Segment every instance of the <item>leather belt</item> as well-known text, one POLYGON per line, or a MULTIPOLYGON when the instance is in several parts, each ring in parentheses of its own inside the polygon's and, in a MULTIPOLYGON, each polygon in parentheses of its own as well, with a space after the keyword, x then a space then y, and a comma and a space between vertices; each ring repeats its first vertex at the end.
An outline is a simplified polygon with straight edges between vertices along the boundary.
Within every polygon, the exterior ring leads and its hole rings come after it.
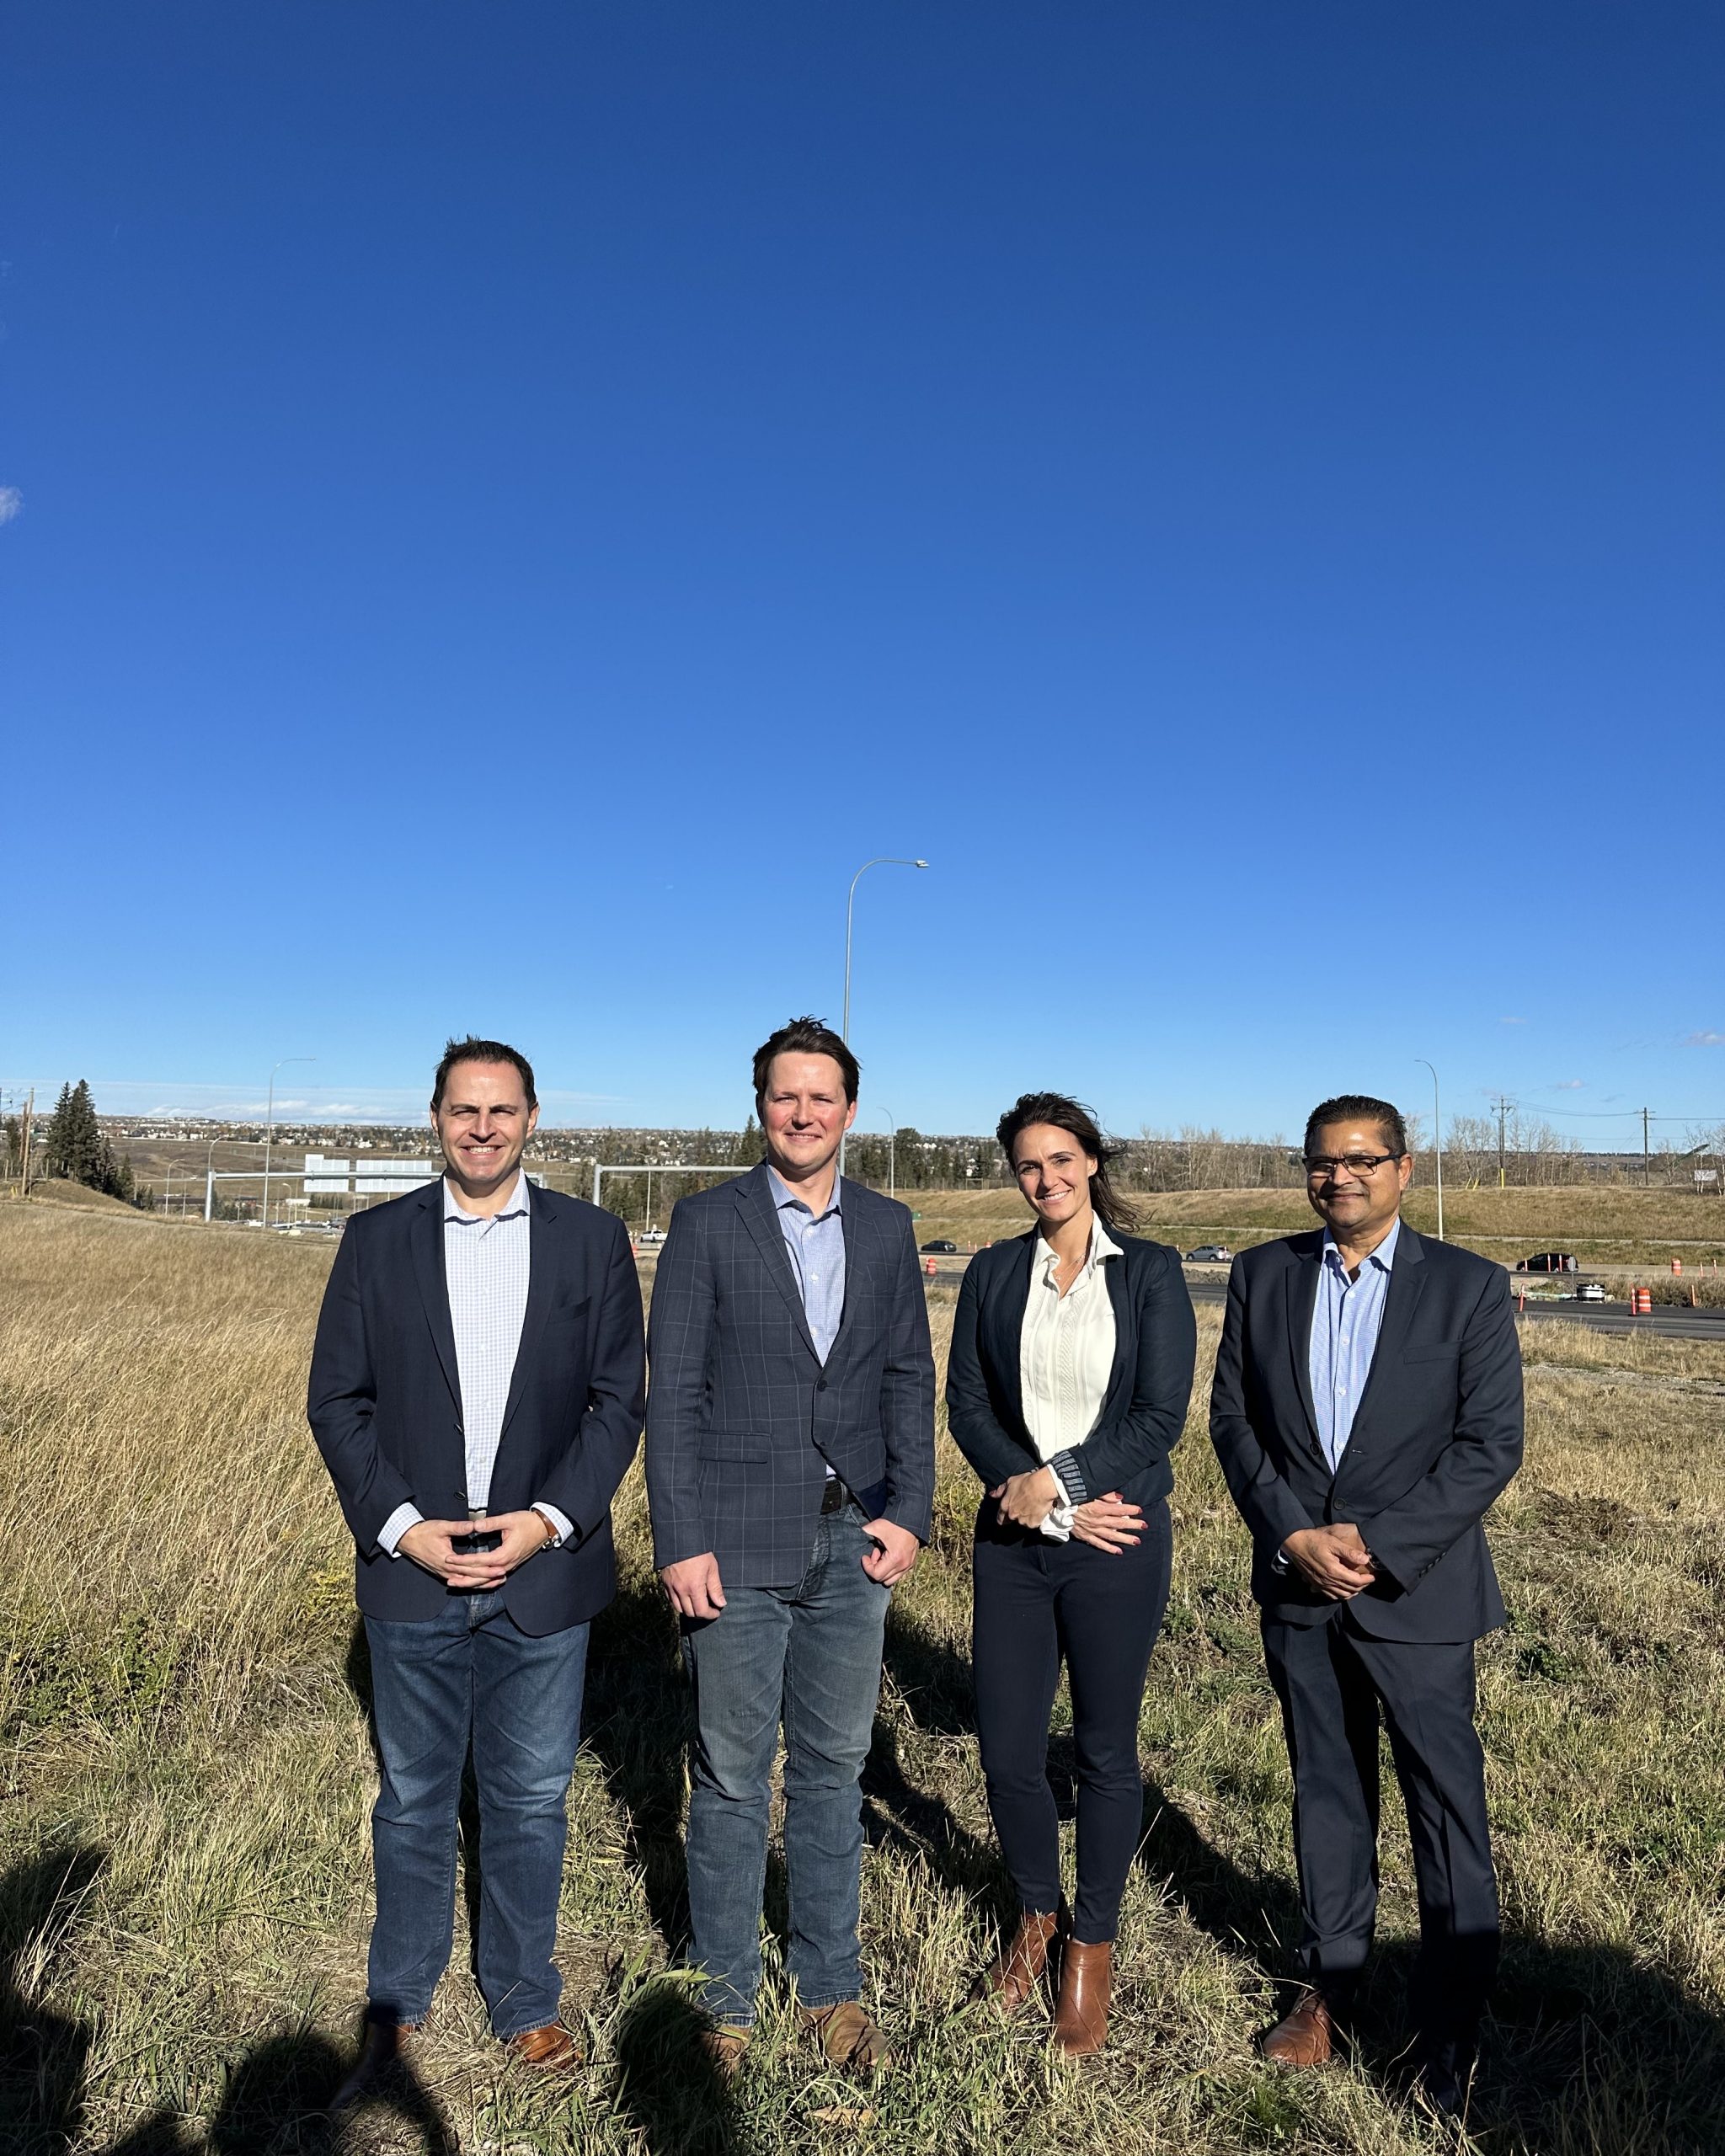
POLYGON ((849 1501, 849 1493, 841 1479, 835 1476, 830 1476, 826 1480, 820 1510, 823 1516, 840 1512, 849 1501))

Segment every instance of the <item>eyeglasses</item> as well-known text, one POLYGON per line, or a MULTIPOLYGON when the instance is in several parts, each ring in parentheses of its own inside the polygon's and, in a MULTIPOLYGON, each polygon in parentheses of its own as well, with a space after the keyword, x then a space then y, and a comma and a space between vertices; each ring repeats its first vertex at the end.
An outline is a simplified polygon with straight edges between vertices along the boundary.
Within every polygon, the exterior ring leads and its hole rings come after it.
POLYGON ((1391 1152, 1375 1155, 1361 1153, 1353 1153, 1338 1156, 1309 1156, 1304 1163, 1308 1180, 1327 1179, 1338 1168, 1345 1168, 1353 1174, 1363 1176, 1369 1174, 1386 1162, 1402 1158, 1400 1155, 1391 1152))

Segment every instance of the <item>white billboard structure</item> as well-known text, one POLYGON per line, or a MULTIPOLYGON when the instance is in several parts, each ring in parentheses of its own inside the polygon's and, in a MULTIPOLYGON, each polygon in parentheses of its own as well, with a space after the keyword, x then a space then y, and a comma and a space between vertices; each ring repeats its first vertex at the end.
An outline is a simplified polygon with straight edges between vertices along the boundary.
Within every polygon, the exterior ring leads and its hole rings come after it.
MULTIPOLYGON (((302 1196, 286 1201, 295 1210, 306 1209, 315 1198, 362 1199, 403 1194, 435 1182, 444 1171, 441 1159, 427 1157, 351 1160, 307 1153, 302 1171, 278 1168, 272 1171, 274 1181, 302 1183, 302 1196)), ((206 1221, 213 1219, 216 1184, 222 1182, 262 1182, 262 1171, 206 1171, 206 1221)), ((542 1187, 547 1180, 542 1171, 528 1171, 528 1182, 542 1187)))

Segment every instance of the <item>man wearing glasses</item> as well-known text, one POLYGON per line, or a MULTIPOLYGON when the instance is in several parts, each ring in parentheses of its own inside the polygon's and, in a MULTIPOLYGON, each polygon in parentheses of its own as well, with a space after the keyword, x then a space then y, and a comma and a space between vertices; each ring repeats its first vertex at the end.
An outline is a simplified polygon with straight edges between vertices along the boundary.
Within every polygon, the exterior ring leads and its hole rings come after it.
POLYGON ((1423 1941, 1411 1988, 1415 2062, 1423 2095, 1441 2113, 1462 2111, 1479 2018, 1495 1971, 1499 1932, 1481 1751, 1474 1725, 1474 1642, 1505 1615, 1481 1522, 1520 1464, 1524 1433, 1520 1358, 1507 1273, 1483 1257, 1419 1235, 1399 1219, 1413 1166, 1402 1115, 1386 1102, 1353 1094, 1326 1101, 1310 1117, 1305 1142, 1307 1194, 1323 1229, 1247 1250, 1234 1261, 1211 1401, 1211 1441, 1253 1541, 1252 1591, 1259 1604, 1268 1673, 1280 1700, 1295 1789, 1294 1832, 1303 1919, 1298 1997, 1263 2042, 1267 2057, 1289 2068, 1327 2062, 1358 1992, 1375 1922, 1380 1716, 1386 1725, 1410 1824, 1423 1941))

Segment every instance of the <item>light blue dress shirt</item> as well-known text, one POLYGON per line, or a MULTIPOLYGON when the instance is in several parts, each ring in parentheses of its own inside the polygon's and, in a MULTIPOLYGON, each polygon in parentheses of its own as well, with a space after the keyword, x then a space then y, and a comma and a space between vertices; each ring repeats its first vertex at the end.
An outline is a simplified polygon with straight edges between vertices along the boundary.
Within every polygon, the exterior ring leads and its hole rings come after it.
POLYGON ((820 1215, 769 1166, 767 1171, 776 1210, 817 1354, 824 1365, 841 1322, 846 1282, 846 1260, 841 1215, 841 1178, 836 1176, 830 1202, 820 1215))
MULTIPOLYGON (((488 1216, 473 1215, 462 1207, 447 1176, 442 1181, 445 1273, 462 1398, 466 1479, 470 1507, 477 1512, 485 1508, 526 1313, 531 1273, 531 1187, 525 1171, 518 1171, 515 1186, 501 1212, 488 1216)), ((398 1508, 379 1533, 378 1544, 394 1559, 402 1535, 425 1515, 409 1502, 398 1508)), ((573 1523, 557 1508, 541 1502, 537 1507, 557 1529, 557 1544, 574 1534, 573 1523)))
POLYGON ((1331 1234, 1326 1230, 1310 1340, 1309 1374, 1319 1439, 1333 1476, 1346 1449, 1377 1344, 1400 1227, 1399 1218, 1379 1246, 1360 1264, 1357 1278, 1351 1280, 1331 1234))

